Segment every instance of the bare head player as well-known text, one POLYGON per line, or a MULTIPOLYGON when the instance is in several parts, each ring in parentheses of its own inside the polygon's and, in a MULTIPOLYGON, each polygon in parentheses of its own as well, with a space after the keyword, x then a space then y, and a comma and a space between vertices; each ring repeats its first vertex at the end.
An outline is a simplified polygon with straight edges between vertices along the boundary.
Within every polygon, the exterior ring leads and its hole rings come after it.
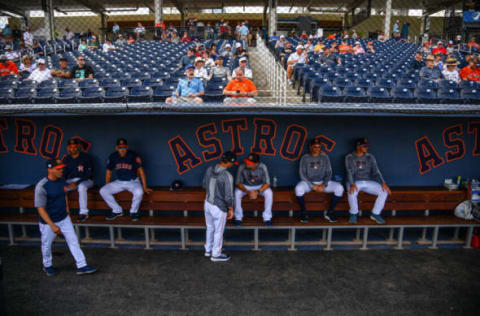
POLYGON ((233 209, 234 201, 233 188, 234 184, 232 175, 226 170, 236 164, 238 164, 236 155, 229 150, 222 155, 221 161, 217 164, 207 168, 203 181, 203 187, 206 191, 206 199, 204 204, 206 227, 206 233, 205 256, 210 258, 213 262, 224 261, 228 261, 231 257, 229 255, 222 253, 223 235, 227 219, 233 218, 233 209))
POLYGON ((388 196, 391 192, 384 179, 378 167, 376 160, 372 154, 368 153, 370 142, 365 138, 358 138, 355 143, 355 151, 347 155, 345 159, 345 163, 348 183, 348 200, 350 208, 350 223, 357 223, 358 206, 357 195, 361 191, 377 196, 370 218, 380 224, 385 224, 385 220, 380 215, 388 196))
POLYGON ((116 144, 116 152, 112 153, 109 157, 107 165, 105 184, 100 190, 101 196, 112 210, 106 219, 111 220, 123 215, 122 208, 116 201, 113 195, 123 191, 128 191, 133 194, 133 198, 130 213, 132 221, 139 221, 139 216, 138 212, 144 192, 149 193, 153 191, 147 186, 145 173, 142 165, 142 161, 138 154, 128 149, 127 139, 119 138, 116 144), (115 174, 117 180, 111 181, 112 174, 115 174), (140 183, 139 176, 141 180, 140 183))
POLYGON ((39 225, 41 236, 41 246, 43 261, 43 268, 48 276, 52 276, 56 274, 56 270, 52 264, 52 254, 51 247, 53 242, 57 235, 63 235, 75 260, 77 268, 77 274, 87 274, 94 273, 96 269, 88 266, 83 252, 80 247, 77 236, 71 221, 69 214, 66 192, 76 188, 75 182, 67 186, 63 176, 63 172, 65 165, 60 159, 52 159, 47 161, 47 176, 39 181, 35 188, 34 204, 38 211, 39 217, 39 225))

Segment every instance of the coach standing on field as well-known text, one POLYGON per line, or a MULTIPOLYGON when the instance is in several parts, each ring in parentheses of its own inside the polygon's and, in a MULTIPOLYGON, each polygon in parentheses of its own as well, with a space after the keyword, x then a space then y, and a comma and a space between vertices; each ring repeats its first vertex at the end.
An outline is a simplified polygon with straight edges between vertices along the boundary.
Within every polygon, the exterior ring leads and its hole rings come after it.
POLYGON ((37 183, 35 190, 34 205, 38 209, 39 217, 39 225, 41 236, 41 246, 43 261, 43 268, 48 276, 52 276, 56 274, 56 270, 52 267, 52 258, 51 245, 57 235, 63 234, 67 243, 68 247, 76 262, 77 270, 77 275, 94 273, 96 269, 88 266, 83 252, 80 247, 76 234, 69 215, 66 192, 76 188, 76 184, 73 183, 68 186, 63 178, 63 170, 65 166, 60 159, 52 159, 47 161, 48 175, 37 183))
POLYGON ((236 164, 238 164, 236 155, 230 151, 226 151, 222 156, 220 163, 209 167, 206 171, 203 181, 203 187, 206 191, 206 199, 204 204, 206 227, 206 233, 205 256, 210 258, 213 262, 230 260, 230 256, 222 253, 223 238, 223 234, 227 219, 233 218, 233 206, 234 202, 233 187, 233 176, 226 170, 236 164))
POLYGON ((348 200, 350 208, 350 223, 357 223, 358 206, 357 195, 361 191, 377 196, 370 218, 380 224, 385 224, 385 220, 380 215, 388 196, 391 192, 384 179, 377 165, 376 160, 372 154, 368 153, 370 142, 365 138, 361 138, 355 141, 356 147, 355 151, 347 155, 345 159, 346 170, 348 182, 348 200))

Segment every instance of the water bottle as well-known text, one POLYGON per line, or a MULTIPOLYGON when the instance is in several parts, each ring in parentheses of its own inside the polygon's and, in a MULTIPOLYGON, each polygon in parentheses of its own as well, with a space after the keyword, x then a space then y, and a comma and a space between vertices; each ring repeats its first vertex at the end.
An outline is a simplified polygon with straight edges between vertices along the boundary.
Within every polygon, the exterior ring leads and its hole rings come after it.
POLYGON ((177 95, 176 90, 174 93, 173 91, 172 98, 172 103, 175 104, 176 104, 177 99, 177 95))
POLYGON ((275 175, 273 178, 273 185, 272 183, 274 189, 275 188, 276 188, 278 184, 278 179, 275 175))

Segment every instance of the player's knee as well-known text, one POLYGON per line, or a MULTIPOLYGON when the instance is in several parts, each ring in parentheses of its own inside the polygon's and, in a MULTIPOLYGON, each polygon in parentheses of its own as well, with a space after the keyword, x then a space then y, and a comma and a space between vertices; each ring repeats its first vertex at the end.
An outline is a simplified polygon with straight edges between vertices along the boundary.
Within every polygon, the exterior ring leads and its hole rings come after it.
POLYGON ((78 186, 78 192, 85 192, 89 189, 88 188, 84 183, 80 183, 78 186))
POLYGON ((132 192, 135 197, 138 197, 143 196, 144 192, 142 188, 136 188, 136 190, 135 188, 133 192, 132 192))
POLYGON ((106 186, 102 186, 100 190, 99 191, 100 195, 103 197, 107 195, 108 195, 108 189, 107 191, 106 186))
POLYGON ((335 195, 339 197, 343 196, 344 192, 344 188, 343 185, 339 184, 335 189, 334 194, 335 195))
POLYGON ((303 186, 301 184, 297 184, 295 188, 295 195, 298 196, 303 196, 305 192, 303 186))
POLYGON ((385 200, 388 196, 388 192, 384 190, 381 190, 378 195, 379 198, 385 198, 385 200))
POLYGON ((272 192, 271 188, 267 188, 264 192, 264 196, 268 197, 272 197, 273 195, 273 190, 272 192))

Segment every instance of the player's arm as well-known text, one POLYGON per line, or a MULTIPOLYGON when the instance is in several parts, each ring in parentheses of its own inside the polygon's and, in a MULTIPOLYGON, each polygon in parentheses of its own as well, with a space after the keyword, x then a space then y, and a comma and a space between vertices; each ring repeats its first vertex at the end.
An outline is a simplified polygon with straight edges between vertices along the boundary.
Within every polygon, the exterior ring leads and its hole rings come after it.
POLYGON ((59 227, 52 221, 45 208, 43 207, 38 207, 37 209, 40 217, 49 225, 52 231, 56 234, 61 234, 61 231, 59 227))
POLYGON ((70 215, 69 202, 68 198, 68 194, 65 194, 66 210, 67 214, 70 215))
POLYGON ((380 183, 381 183, 383 191, 386 191, 389 195, 391 194, 391 190, 390 189, 386 183, 378 167, 376 160, 373 155, 371 155, 372 169, 371 169, 373 174, 372 175, 374 179, 380 183))
POLYGON ((233 207, 234 203, 233 184, 233 177, 228 173, 226 173, 225 186, 225 201, 228 207, 228 212, 227 219, 229 219, 233 218, 233 207))
POLYGON ((307 178, 306 173, 307 166, 305 162, 306 158, 306 156, 303 156, 301 159, 300 163, 299 172, 299 176, 302 181, 306 182, 310 189, 311 188, 313 187, 313 183, 307 178))
POLYGON ((112 171, 108 169, 106 171, 105 180, 105 184, 106 184, 110 183, 112 174, 112 171))
POLYGON ((61 232, 59 228, 51 219, 48 213, 45 208, 47 203, 47 194, 43 186, 37 185, 35 188, 34 199, 34 203, 36 208, 37 208, 39 215, 43 220, 43 221, 49 225, 52 231, 56 234, 60 234, 61 232))
POLYGON ((333 171, 332 170, 331 163, 329 158, 326 154, 325 156, 326 164, 326 171, 324 176, 322 180, 324 186, 328 185, 328 182, 331 181, 333 171))
POLYGON ((259 188, 259 193, 261 193, 268 189, 270 186, 270 178, 267 166, 263 164, 259 167, 264 171, 264 183, 260 189, 259 188))
POLYGON ((237 187, 242 191, 248 194, 249 192, 248 188, 247 190, 243 183, 243 178, 242 173, 245 168, 245 167, 243 164, 238 167, 235 181, 236 187, 237 187))
POLYGON ((139 167, 137 170, 137 172, 141 180, 143 188, 144 191, 148 194, 152 192, 152 188, 151 190, 147 185, 145 173, 143 167, 139 167))
POLYGON ((348 182, 350 185, 349 194, 353 194, 356 190, 357 192, 357 188, 354 182, 353 177, 354 167, 352 162, 351 164, 351 159, 350 155, 347 155, 345 159, 345 163, 347 178, 348 182))

